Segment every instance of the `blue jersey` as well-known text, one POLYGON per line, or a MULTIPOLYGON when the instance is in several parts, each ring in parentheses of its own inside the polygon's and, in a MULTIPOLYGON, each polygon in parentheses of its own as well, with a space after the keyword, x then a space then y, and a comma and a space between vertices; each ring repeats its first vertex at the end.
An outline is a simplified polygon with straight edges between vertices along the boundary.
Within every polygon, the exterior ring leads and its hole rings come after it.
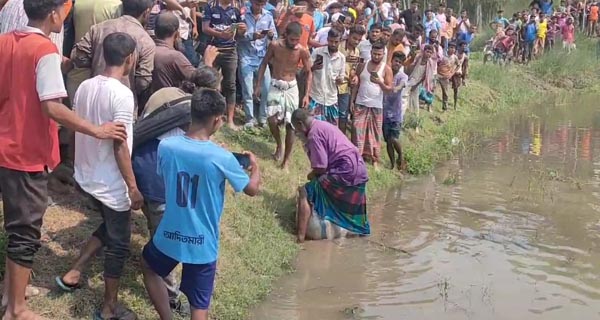
POLYGON ((525 29, 524 38, 526 42, 532 42, 536 40, 537 38, 537 27, 535 23, 528 23, 525 27, 525 29))
POLYGON ((216 261, 218 256, 219 225, 224 203, 225 181, 228 181, 236 192, 242 191, 249 182, 249 177, 240 166, 233 154, 210 141, 199 141, 183 135, 162 140, 158 148, 158 162, 157 171, 159 175, 163 177, 166 191, 166 207, 164 215, 153 239, 155 246, 166 255, 182 263, 197 264, 204 264, 216 261))
MULTIPOLYGON (((231 28, 234 23, 243 23, 243 17, 239 9, 231 6, 225 9, 220 6, 218 2, 214 2, 214 3, 206 5, 204 11, 203 21, 209 21, 212 28, 218 31, 223 31, 229 28, 231 28)), ((214 37, 211 44, 217 47, 235 47, 236 43, 235 38, 230 40, 214 37)))

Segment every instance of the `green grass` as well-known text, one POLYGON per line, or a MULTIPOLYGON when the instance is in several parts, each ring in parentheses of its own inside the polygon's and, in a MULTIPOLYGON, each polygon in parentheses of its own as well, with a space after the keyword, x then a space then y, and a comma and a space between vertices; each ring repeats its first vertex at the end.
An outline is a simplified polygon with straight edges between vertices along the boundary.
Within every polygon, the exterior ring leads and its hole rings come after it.
MULTIPOLYGON (((236 133, 223 131, 216 137, 234 151, 251 150, 259 157, 263 181, 261 194, 254 198, 228 193, 222 223, 220 255, 216 287, 211 313, 212 319, 229 320, 243 319, 250 307, 263 299, 269 292, 274 280, 292 270, 292 262, 300 247, 294 243, 295 196, 297 188, 305 182, 309 170, 308 159, 298 143, 294 152, 289 172, 282 172, 270 158, 274 143, 266 130, 236 133)), ((429 173, 438 163, 447 159, 457 151, 473 151, 478 149, 478 139, 474 138, 473 132, 494 134, 492 130, 485 131, 486 126, 515 111, 550 94, 564 92, 552 79, 556 77, 570 78, 581 89, 591 90, 597 87, 590 87, 598 78, 598 65, 596 60, 595 43, 578 41, 579 49, 570 56, 560 52, 552 53, 528 66, 510 66, 506 68, 490 65, 484 67, 476 53, 472 56, 470 77, 468 87, 462 89, 458 111, 428 113, 423 111, 418 119, 408 115, 402 140, 409 172, 413 174, 429 173), (419 126, 419 134, 412 128, 419 126)), ((54 276, 65 272, 86 239, 100 222, 98 214, 86 209, 80 198, 70 189, 52 195, 61 205, 49 209, 45 221, 45 228, 51 236, 38 255, 35 267, 36 276, 33 284, 52 289, 54 276)), ((103 286, 101 261, 96 261, 86 272, 86 286, 74 295, 47 294, 31 300, 31 307, 51 319, 77 319, 88 318, 101 301, 103 286)), ((156 319, 156 315, 146 296, 141 279, 139 253, 148 238, 144 218, 136 213, 133 223, 132 255, 123 278, 121 297, 123 302, 138 313, 140 319, 156 319)), ((378 172, 370 169, 369 199, 376 199, 376 193, 401 182, 400 175, 384 169, 378 172)), ((440 101, 436 99, 434 107, 441 110, 440 101)), ((0 236, 0 246, 6 240, 0 236)), ((444 183, 453 184, 452 178, 444 183)))
MULTIPOLYGON (((430 172, 439 161, 444 161, 458 149, 465 150, 475 150, 477 141, 471 135, 475 132, 486 135, 485 129, 488 124, 496 122, 501 118, 536 102, 544 101, 552 95, 578 90, 595 91, 599 89, 597 82, 599 78, 600 66, 596 52, 597 44, 595 40, 579 39, 578 49, 570 55, 561 50, 554 50, 527 66, 521 65, 498 66, 491 64, 483 65, 481 54, 475 53, 471 57, 468 86, 460 89, 458 110, 444 113, 436 112, 429 114, 421 112, 420 118, 416 120, 411 115, 407 115, 403 145, 409 173, 414 174, 422 174, 430 172), (454 137, 461 141, 456 146, 451 143, 454 137), (416 122, 421 126, 418 134, 414 129, 416 122)), ((441 110, 440 96, 434 103, 434 109, 441 110)))

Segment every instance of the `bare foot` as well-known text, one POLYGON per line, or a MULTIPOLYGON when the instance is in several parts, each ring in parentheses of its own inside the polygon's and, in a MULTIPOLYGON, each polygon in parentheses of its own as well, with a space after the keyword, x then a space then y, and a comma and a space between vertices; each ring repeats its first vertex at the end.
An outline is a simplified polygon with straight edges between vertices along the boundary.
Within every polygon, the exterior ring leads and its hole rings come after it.
POLYGON ((273 160, 277 162, 281 161, 283 156, 283 152, 281 148, 277 148, 276 151, 272 155, 273 160))
POLYGON ((30 310, 26 309, 26 310, 22 311, 17 314, 12 314, 7 310, 2 319, 3 320, 44 320, 46 319, 36 314, 30 310))
POLYGON ((281 170, 287 173, 289 173, 289 164, 286 162, 282 162, 280 166, 280 169, 283 169, 281 170))
POLYGON ((227 126, 230 130, 237 131, 241 130, 240 129, 240 128, 236 126, 233 122, 229 122, 228 121, 227 126))
POLYGON ((373 162, 373 167, 375 171, 379 171, 380 170, 379 165, 377 162, 373 162))

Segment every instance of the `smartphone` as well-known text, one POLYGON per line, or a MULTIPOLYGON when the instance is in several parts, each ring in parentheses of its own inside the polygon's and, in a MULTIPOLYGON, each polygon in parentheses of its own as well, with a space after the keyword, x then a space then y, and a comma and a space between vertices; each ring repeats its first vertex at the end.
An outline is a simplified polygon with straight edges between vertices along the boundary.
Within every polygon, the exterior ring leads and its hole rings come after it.
POLYGON ((371 76, 371 77, 375 78, 379 78, 379 76, 377 72, 370 72, 371 76))
POLYGON ((260 34, 265 35, 267 35, 269 32, 269 30, 267 29, 265 30, 260 31, 260 34))
POLYGON ((236 159, 241 167, 244 169, 248 169, 250 166, 250 158, 247 154, 237 153, 234 152, 233 154, 236 159))
POLYGON ((323 57, 322 55, 318 55, 315 60, 315 64, 318 65, 322 64, 323 62, 323 57))

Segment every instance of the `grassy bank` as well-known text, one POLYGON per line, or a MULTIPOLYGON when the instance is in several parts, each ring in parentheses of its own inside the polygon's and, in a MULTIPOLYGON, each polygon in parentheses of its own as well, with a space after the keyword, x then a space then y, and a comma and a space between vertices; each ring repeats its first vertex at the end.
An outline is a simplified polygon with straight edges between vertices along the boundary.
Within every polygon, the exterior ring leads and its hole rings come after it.
MULTIPOLYGON (((274 144, 265 130, 240 133, 223 132, 217 137, 232 150, 253 150, 259 158, 263 175, 263 186, 261 195, 255 198, 228 194, 221 232, 221 249, 216 288, 211 316, 216 319, 234 320, 243 319, 249 307, 258 302, 266 295, 275 279, 291 270, 291 263, 299 248, 293 241, 294 199, 297 187, 304 183, 309 169, 306 157, 299 145, 295 150, 289 172, 282 172, 270 158, 274 144)), ((452 138, 457 137, 464 148, 467 134, 472 127, 516 109, 547 94, 573 88, 585 89, 590 87, 597 78, 598 70, 594 43, 580 42, 578 51, 567 58, 563 53, 552 53, 526 67, 514 66, 504 68, 482 65, 474 54, 468 87, 462 88, 458 111, 426 113, 422 111, 420 119, 407 120, 407 127, 412 123, 423 123, 419 133, 409 128, 404 135, 404 146, 409 171, 415 175, 430 172, 437 163, 446 159, 453 151, 452 138)), ((45 221, 44 244, 37 258, 33 283, 48 290, 42 295, 31 300, 31 306, 49 319, 88 319, 101 300, 103 289, 101 258, 87 270, 83 289, 72 295, 57 294, 53 282, 54 276, 65 272, 78 253, 83 243, 99 223, 99 215, 89 209, 73 189, 56 187, 52 195, 58 205, 49 208, 45 221)), ((141 280, 139 252, 147 240, 146 224, 142 214, 134 214, 132 254, 124 276, 121 297, 125 304, 137 312, 140 319, 156 319, 155 313, 148 300, 141 280)), ((369 191, 371 195, 400 182, 400 176, 387 170, 376 172, 371 169, 369 191)), ((437 100, 433 106, 439 110, 441 105, 437 100)))
MULTIPOLYGON (((550 95, 576 91, 589 91, 598 90, 600 66, 597 56, 597 40, 578 39, 578 50, 569 55, 561 50, 555 50, 527 66, 515 65, 504 67, 489 64, 484 66, 478 53, 473 54, 467 86, 460 89, 458 110, 444 113, 422 113, 417 119, 409 115, 405 124, 404 148, 409 170, 410 174, 423 174, 431 171, 437 163, 448 158, 454 148, 474 148, 469 143, 469 136, 475 126, 478 132, 488 123, 495 121, 498 117, 505 116, 530 104, 542 102, 550 95), (418 133, 412 129, 417 122, 423 126, 418 133), (459 142, 457 147, 452 141, 456 136, 459 142)), ((442 110, 438 98, 434 105, 435 109, 442 110)))

